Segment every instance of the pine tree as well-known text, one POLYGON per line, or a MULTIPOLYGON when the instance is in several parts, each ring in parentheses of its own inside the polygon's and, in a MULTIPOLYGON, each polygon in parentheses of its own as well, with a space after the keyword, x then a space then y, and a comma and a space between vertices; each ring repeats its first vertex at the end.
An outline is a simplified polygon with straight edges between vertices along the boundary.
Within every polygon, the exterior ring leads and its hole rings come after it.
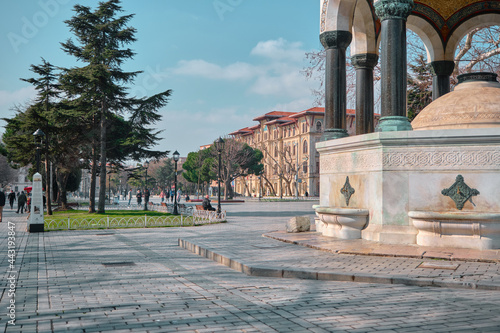
POLYGON ((410 121, 414 119, 422 109, 426 107, 432 100, 432 75, 428 65, 425 61, 424 57, 421 53, 414 61, 409 63, 408 65, 411 71, 410 75, 408 75, 407 106, 408 117, 410 121))
MULTIPOLYGON (((93 119, 93 124, 99 132, 99 137, 95 136, 93 143, 92 177, 91 188, 95 189, 95 178, 98 154, 100 157, 100 185, 98 209, 98 213, 104 213, 105 209, 106 187, 106 178, 107 150, 107 130, 110 113, 130 113, 130 121, 139 140, 148 147, 157 142, 159 132, 154 132, 147 128, 162 118, 156 111, 167 103, 172 90, 168 90, 148 98, 128 98, 127 93, 127 85, 131 84, 140 71, 126 72, 121 69, 123 62, 134 57, 134 52, 127 45, 135 41, 135 29, 126 25, 134 15, 117 16, 122 10, 119 0, 111 0, 99 3, 96 10, 92 11, 90 7, 78 5, 74 7, 75 15, 65 22, 73 33, 78 43, 70 39, 61 45, 64 51, 86 64, 84 67, 65 69, 61 81, 64 91, 78 103, 89 105, 89 119, 93 119)), ((147 150, 141 150, 133 157, 142 157, 148 155, 147 150)), ((89 212, 94 210, 93 196, 91 191, 89 212)), ((163 152, 151 152, 154 156, 159 156, 163 152)))
POLYGON ((42 65, 31 65, 31 71, 38 75, 38 78, 20 79, 31 84, 32 84, 38 92, 38 96, 36 100, 36 104, 41 109, 40 122, 40 127, 45 134, 44 146, 45 160, 45 173, 47 214, 52 215, 51 185, 50 180, 50 172, 51 172, 49 155, 51 136, 55 131, 52 119, 54 106, 60 95, 60 86, 58 82, 58 74, 56 71, 56 67, 42 58, 42 65))

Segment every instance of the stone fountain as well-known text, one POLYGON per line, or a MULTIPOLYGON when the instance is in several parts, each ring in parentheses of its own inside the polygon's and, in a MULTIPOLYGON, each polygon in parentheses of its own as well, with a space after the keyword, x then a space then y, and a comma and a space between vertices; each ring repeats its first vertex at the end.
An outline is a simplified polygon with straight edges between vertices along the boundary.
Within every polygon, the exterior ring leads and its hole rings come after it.
POLYGON ((320 154, 320 205, 314 207, 318 217, 317 230, 328 236, 346 239, 358 238, 392 244, 415 244, 427 246, 454 247, 481 249, 500 249, 500 84, 493 73, 472 73, 459 76, 459 83, 452 92, 442 96, 422 110, 412 123, 413 131, 379 132, 320 142, 316 147, 320 154))

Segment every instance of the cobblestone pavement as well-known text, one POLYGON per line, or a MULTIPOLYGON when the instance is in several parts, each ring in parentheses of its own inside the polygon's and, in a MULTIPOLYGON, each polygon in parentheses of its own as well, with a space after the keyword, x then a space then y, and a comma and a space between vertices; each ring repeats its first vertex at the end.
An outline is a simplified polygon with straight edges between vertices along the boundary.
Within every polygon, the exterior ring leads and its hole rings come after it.
MULTIPOLYGON (((310 203, 244 203, 225 206, 229 214, 229 223, 201 227, 113 230, 68 231, 27 234, 25 215, 21 217, 8 209, 4 210, 4 222, 0 223, 0 240, 2 284, 0 323, 4 331, 11 332, 288 332, 500 332, 500 292, 492 290, 462 289, 409 286, 401 284, 382 284, 248 276, 183 249, 177 245, 179 238, 213 247, 222 246, 226 252, 232 240, 233 253, 259 264, 288 266, 294 264, 296 269, 305 269, 314 264, 329 267, 340 266, 335 257, 343 257, 345 268, 351 261, 358 270, 364 265, 371 271, 376 264, 382 276, 389 261, 373 263, 374 257, 331 254, 262 237, 262 233, 280 230, 289 216, 311 214, 310 203), (9 325, 9 277, 7 220, 16 223, 16 270, 15 325, 9 325)), ((475 274, 494 272, 495 263, 481 263, 475 274)))

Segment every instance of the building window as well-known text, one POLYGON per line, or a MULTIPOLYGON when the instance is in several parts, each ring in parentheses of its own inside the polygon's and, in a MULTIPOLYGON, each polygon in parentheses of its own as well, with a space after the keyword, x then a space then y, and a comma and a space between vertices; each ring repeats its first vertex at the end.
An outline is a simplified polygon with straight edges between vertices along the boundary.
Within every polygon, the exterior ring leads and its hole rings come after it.
POLYGON ((316 173, 318 173, 319 175, 320 169, 320 162, 318 162, 320 161, 316 162, 316 173))
POLYGON ((317 121, 316 126, 316 132, 321 132, 322 130, 322 125, 320 121, 317 121))
POLYGON ((303 173, 305 173, 305 175, 308 171, 308 169, 307 162, 304 162, 303 165, 303 173))
POLYGON ((274 152, 274 157, 277 158, 278 156, 278 148, 276 145, 274 152))
POLYGON ((293 136, 297 135, 296 134, 295 129, 295 125, 293 128, 293 136))
POLYGON ((308 153, 308 149, 307 142, 308 141, 304 140, 303 145, 303 153, 306 154, 308 153))
POLYGON ((293 145, 293 154, 295 157, 296 153, 296 147, 297 146, 293 145))

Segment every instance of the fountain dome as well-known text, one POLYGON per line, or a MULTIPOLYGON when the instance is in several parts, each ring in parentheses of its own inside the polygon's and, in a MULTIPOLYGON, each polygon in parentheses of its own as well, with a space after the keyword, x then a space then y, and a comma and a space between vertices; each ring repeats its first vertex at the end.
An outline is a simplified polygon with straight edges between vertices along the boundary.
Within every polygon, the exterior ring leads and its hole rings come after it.
POLYGON ((483 128, 500 127, 500 84, 497 80, 497 74, 484 72, 462 74, 458 76, 458 83, 454 90, 442 96, 431 103, 419 113, 412 122, 413 130, 461 129, 472 128, 483 128))

